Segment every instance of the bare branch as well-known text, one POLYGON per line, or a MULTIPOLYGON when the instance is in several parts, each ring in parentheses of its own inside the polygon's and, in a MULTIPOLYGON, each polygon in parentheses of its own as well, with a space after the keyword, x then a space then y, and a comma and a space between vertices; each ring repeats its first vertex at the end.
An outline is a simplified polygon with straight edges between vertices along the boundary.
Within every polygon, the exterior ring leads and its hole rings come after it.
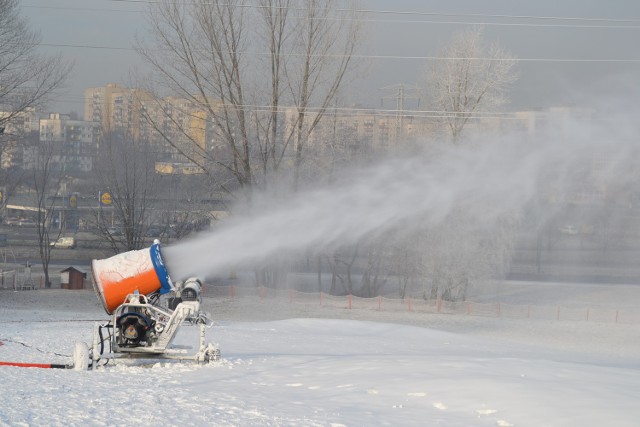
POLYGON ((9 122, 15 117, 30 108, 42 105, 55 90, 61 87, 72 68, 72 64, 65 64, 61 57, 46 57, 38 54, 37 49, 40 39, 39 35, 29 29, 27 21, 19 15, 19 4, 17 0, 0 0, 0 110, 11 113, 0 117, 0 125, 9 122))

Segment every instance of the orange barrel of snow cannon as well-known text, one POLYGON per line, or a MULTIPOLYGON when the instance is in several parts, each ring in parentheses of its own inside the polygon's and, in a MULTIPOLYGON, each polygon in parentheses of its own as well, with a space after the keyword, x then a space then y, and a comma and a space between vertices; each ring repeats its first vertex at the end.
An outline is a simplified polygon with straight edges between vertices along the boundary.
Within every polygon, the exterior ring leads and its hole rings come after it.
POLYGON ((158 291, 162 294, 170 292, 173 288, 170 278, 161 255, 159 242, 155 241, 150 248, 125 252, 106 259, 92 261, 92 272, 94 289, 108 314, 110 314, 125 301, 127 295, 137 292, 145 296, 158 291))

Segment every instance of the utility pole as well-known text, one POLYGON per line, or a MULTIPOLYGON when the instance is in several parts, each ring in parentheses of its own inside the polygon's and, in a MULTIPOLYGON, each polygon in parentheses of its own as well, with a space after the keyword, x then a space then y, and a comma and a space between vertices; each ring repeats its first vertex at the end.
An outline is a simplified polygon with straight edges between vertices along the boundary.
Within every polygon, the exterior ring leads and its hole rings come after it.
POLYGON ((416 86, 400 83, 380 88, 380 90, 393 92, 392 94, 382 97, 382 100, 389 99, 394 99, 396 102, 396 108, 395 113, 396 117, 395 124, 395 128, 396 142, 400 140, 404 132, 405 100, 410 99, 414 99, 418 100, 418 105, 420 100, 419 96, 413 94, 420 89, 416 86))

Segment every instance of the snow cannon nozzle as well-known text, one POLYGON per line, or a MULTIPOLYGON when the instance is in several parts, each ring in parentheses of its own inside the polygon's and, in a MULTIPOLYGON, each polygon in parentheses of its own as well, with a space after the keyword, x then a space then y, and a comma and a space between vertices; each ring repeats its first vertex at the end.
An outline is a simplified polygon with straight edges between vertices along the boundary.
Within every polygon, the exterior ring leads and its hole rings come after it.
POLYGON ((157 292, 164 294, 174 290, 174 286, 167 270, 162 255, 159 241, 155 240, 150 248, 129 251, 101 260, 93 260, 91 266, 94 289, 106 312, 110 314, 125 301, 128 295, 137 292, 145 296, 157 292))

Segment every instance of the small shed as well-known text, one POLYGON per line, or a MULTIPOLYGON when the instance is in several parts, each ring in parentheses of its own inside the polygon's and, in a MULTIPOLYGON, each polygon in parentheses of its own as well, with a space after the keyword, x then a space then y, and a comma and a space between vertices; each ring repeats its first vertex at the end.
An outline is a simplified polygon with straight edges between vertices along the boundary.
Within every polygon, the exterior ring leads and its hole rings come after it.
POLYGON ((84 289, 84 281, 87 277, 87 273, 78 267, 71 266, 61 271, 61 289, 84 289))

